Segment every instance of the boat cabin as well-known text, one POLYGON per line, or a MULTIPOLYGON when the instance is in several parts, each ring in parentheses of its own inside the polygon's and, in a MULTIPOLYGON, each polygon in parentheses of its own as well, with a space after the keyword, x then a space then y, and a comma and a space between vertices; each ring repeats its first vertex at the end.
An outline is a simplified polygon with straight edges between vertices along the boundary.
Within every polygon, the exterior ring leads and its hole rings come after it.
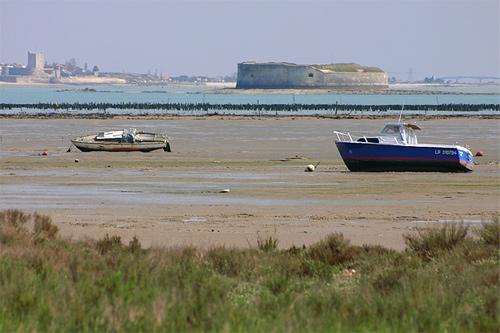
POLYGON ((133 128, 129 128, 131 129, 126 129, 118 131, 100 132, 95 138, 96 141, 108 141, 113 142, 130 143, 134 143, 135 141, 135 137, 137 133, 137 130, 133 128))
POLYGON ((107 132, 99 132, 95 139, 101 141, 112 141, 121 140, 123 133, 123 131, 111 131, 107 132))
POLYGON ((419 127, 413 124, 403 123, 389 123, 385 125, 385 126, 377 137, 361 137, 356 141, 361 142, 366 142, 388 144, 393 144, 414 145, 418 144, 417 136, 415 131, 420 129, 419 127))

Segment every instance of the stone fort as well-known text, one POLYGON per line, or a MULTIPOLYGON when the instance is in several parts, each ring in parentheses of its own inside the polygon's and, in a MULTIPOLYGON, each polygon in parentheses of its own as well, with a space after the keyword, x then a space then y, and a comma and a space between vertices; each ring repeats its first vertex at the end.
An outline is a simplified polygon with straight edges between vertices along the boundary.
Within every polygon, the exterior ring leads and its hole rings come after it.
POLYGON ((238 64, 237 83, 236 88, 245 89, 279 89, 302 88, 328 88, 351 89, 386 89, 388 86, 388 77, 385 71, 379 68, 363 66, 353 63, 328 64, 320 65, 302 65, 284 62, 268 62, 264 63, 250 62, 243 62, 238 64))

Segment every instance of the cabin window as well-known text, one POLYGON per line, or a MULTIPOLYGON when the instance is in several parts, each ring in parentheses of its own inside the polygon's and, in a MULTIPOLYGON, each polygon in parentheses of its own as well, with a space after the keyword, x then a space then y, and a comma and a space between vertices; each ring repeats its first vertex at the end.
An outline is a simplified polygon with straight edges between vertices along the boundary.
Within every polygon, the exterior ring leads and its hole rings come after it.
POLYGON ((370 137, 368 138, 362 137, 364 138, 360 138, 356 141, 361 142, 378 143, 379 143, 379 139, 378 138, 374 138, 370 137))
POLYGON ((309 73, 308 76, 308 77, 312 78, 314 76, 313 73, 309 73))

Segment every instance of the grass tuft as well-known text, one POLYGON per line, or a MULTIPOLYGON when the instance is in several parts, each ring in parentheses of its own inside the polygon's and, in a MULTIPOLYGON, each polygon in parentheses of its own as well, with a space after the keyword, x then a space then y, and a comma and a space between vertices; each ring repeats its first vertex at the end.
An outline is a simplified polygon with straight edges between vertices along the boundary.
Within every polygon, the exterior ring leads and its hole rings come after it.
POLYGON ((31 237, 36 241, 40 241, 46 238, 56 238, 58 231, 58 227, 51 223, 51 217, 37 214, 31 215, 18 210, 13 209, 0 212, 0 243, 21 243, 31 237), (33 221, 34 229, 31 235, 28 229, 25 227, 32 219, 33 221))
POLYGON ((142 247, 140 242, 136 236, 133 236, 132 241, 131 239, 128 245, 128 250, 133 253, 137 253, 141 251, 142 247))
POLYGON ((110 237, 107 233, 104 238, 101 239, 96 242, 96 248, 101 255, 103 255, 114 249, 120 249, 122 248, 121 237, 115 235, 110 237))
POLYGON ((489 245, 492 245, 498 248, 500 247, 500 221, 497 215, 491 222, 487 222, 482 224, 482 226, 477 232, 482 242, 489 245))
POLYGON ((258 249, 265 252, 269 252, 276 251, 278 247, 279 243, 278 239, 272 236, 266 237, 268 238, 263 238, 259 235, 258 234, 257 241, 257 245, 258 249))
POLYGON ((55 239, 58 233, 59 228, 52 223, 52 219, 48 216, 36 214, 33 215, 34 225, 34 236, 35 240, 51 239, 55 239))
POLYGON ((31 215, 16 209, 12 209, 0 212, 0 224, 4 224, 6 223, 16 227, 26 224, 26 222, 28 222, 31 217, 31 215))

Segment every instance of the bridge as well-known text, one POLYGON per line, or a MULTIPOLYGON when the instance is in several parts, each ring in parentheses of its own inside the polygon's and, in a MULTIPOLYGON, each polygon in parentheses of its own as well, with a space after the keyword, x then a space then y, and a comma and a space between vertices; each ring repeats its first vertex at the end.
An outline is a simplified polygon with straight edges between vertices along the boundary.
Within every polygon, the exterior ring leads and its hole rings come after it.
POLYGON ((499 81, 500 77, 496 76, 477 76, 465 75, 463 76, 450 76, 440 77, 437 79, 448 80, 454 80, 456 83, 457 81, 466 79, 469 80, 477 80, 481 83, 483 80, 492 81, 499 81))
MULTIPOLYGON (((437 80, 439 79, 447 81, 454 81, 455 84, 462 80, 477 80, 480 84, 483 81, 500 81, 500 76, 491 76, 469 75, 456 75, 454 76, 436 76, 435 79, 437 80)), ((387 71, 386 73, 390 75, 399 75, 406 74, 408 77, 408 81, 411 82, 413 81, 413 75, 418 75, 423 77, 424 73, 416 73, 412 71, 406 72, 399 72, 387 71)), ((426 75, 429 73, 425 73, 426 75)))

